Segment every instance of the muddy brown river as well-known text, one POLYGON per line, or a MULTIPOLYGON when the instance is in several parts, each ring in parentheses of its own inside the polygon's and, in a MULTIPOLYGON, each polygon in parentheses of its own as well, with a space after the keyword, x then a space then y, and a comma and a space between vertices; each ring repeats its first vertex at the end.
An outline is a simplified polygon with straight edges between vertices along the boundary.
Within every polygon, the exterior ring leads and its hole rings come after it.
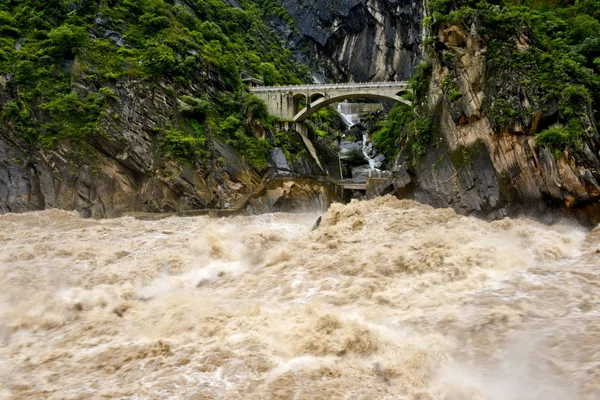
POLYGON ((546 225, 526 218, 488 222, 412 202, 385 197, 331 207, 317 230, 310 232, 318 214, 272 214, 215 219, 206 216, 145 221, 129 217, 109 220, 81 219, 77 214, 58 210, 0 216, 0 398, 7 399, 446 399, 482 400, 535 399, 600 399, 600 230, 589 231, 569 222, 546 225))

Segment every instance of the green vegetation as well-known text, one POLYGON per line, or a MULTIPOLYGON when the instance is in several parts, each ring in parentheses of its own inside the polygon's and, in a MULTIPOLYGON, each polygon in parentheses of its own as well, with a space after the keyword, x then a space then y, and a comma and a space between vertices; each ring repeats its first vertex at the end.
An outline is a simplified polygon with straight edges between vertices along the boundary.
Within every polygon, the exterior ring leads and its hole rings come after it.
POLYGON ((390 112, 383 124, 382 128, 373 135, 373 144, 379 151, 383 152, 387 159, 396 156, 401 147, 401 141, 408 136, 409 126, 414 125, 415 116, 412 108, 402 103, 398 103, 390 112))
POLYGON ((419 116, 415 113, 412 107, 400 103, 391 110, 381 129, 376 132, 373 137, 374 146, 388 158, 393 158, 402 150, 407 154, 411 155, 411 159, 415 160, 423 156, 432 137, 433 127, 431 115, 419 116))
POLYGON ((391 159, 400 153, 401 151, 408 155, 411 160, 415 161, 424 155, 431 140, 433 131, 433 119, 427 104, 427 96, 433 67, 430 61, 423 61, 417 68, 417 73, 410 79, 410 86, 413 91, 412 95, 407 96, 413 103, 412 107, 402 103, 397 104, 390 112, 379 130, 373 135, 373 143, 376 148, 385 155, 387 159, 391 159))
POLYGON ((206 152, 204 149, 206 139, 203 134, 202 129, 200 125, 194 124, 194 134, 188 134, 181 130, 176 128, 172 128, 167 129, 164 139, 162 143, 163 149, 168 156, 179 160, 185 162, 191 159, 206 156, 206 152))
POLYGON ((459 100, 464 95, 457 89, 453 89, 449 94, 449 101, 452 102, 459 100))
POLYGON ((299 84, 306 80, 306 69, 291 61, 291 51, 283 49, 264 23, 264 17, 274 11, 264 0, 240 0, 241 8, 236 8, 221 0, 191 0, 179 5, 167 0, 98 0, 83 2, 70 2, 55 0, 11 0, 0 3, 0 75, 10 76, 14 98, 2 106, 0 117, 3 125, 32 144, 48 147, 63 139, 82 141, 90 135, 102 134, 101 119, 120 114, 111 108, 118 101, 117 88, 139 82, 139 96, 149 95, 158 90, 175 99, 177 111, 159 137, 164 139, 162 147, 170 157, 180 159, 198 158, 206 152, 204 132, 200 136, 195 131, 208 129, 211 134, 221 134, 260 168, 266 166, 267 140, 254 138, 247 123, 256 123, 269 127, 268 115, 263 104, 251 96, 243 101, 240 71, 245 70, 255 75, 262 75, 268 84, 299 84))
MULTIPOLYGON (((593 113, 600 102, 600 0, 567 1, 559 0, 431 0, 429 5, 433 18, 429 23, 433 35, 451 25, 457 25, 466 33, 474 25, 487 48, 487 84, 498 87, 497 93, 487 97, 485 109, 492 118, 492 123, 499 129, 509 129, 518 121, 529 121, 535 109, 549 116, 547 110, 558 108, 558 127, 545 130, 536 137, 536 144, 558 150, 576 146, 585 131, 582 126, 590 119, 597 120, 593 113), (523 106, 523 95, 527 96, 530 104, 527 108, 523 106)), ((442 51, 442 58, 447 62, 451 57, 451 51, 442 51)), ((449 97, 451 101, 456 100, 459 94, 451 91, 449 97)), ((434 45, 435 37, 428 42, 434 45)))
POLYGON ((576 149, 579 145, 579 141, 581 137, 585 132, 582 123, 576 120, 571 120, 566 126, 556 127, 545 130, 536 136, 536 143, 537 145, 546 147, 560 154, 561 154, 564 149, 571 148, 576 149))
POLYGON ((325 106, 320 109, 316 112, 310 117, 310 121, 314 122, 319 128, 314 130, 317 135, 321 137, 328 137, 335 134, 340 131, 344 129, 343 124, 339 116, 333 108, 329 106, 325 106))

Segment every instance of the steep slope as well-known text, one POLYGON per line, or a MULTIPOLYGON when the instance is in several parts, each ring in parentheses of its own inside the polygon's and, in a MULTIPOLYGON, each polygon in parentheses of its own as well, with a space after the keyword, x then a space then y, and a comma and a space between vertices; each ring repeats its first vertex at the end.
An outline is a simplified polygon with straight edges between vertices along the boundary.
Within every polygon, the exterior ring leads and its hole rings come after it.
POLYGON ((313 74, 317 79, 338 82, 354 81, 358 82, 373 81, 406 80, 412 75, 421 57, 422 25, 424 13, 424 2, 409 0, 353 0, 349 1, 329 0, 308 1, 304 0, 263 0, 263 3, 274 4, 268 20, 294 54, 298 61, 310 67, 313 74))
MULTIPOLYGON (((220 0, 167 2, 160 0, 122 0, 79 2, 16 0, 0 4, 0 211, 19 211, 54 207, 82 210, 86 215, 103 216, 117 215, 124 211, 174 211, 210 207, 228 208, 235 205, 260 188, 261 175, 267 172, 271 149, 276 145, 293 152, 299 149, 290 138, 275 135, 263 104, 242 91, 241 70, 265 77, 268 83, 300 83, 307 79, 306 69, 294 63, 263 21, 263 12, 251 1, 226 3, 220 0)), ((311 160, 298 157, 300 171, 311 171, 311 160)))
POLYGON ((473 213, 494 218, 527 208, 542 211, 549 207, 562 209, 594 223, 600 222, 600 138, 597 130, 595 109, 600 98, 599 60, 600 52, 600 3, 593 1, 580 2, 571 7, 545 3, 538 10, 534 5, 523 6, 502 2, 461 2, 431 1, 431 36, 426 40, 428 61, 421 68, 422 73, 413 80, 415 91, 415 115, 409 110, 393 112, 387 125, 409 121, 403 129, 379 131, 379 143, 390 151, 403 149, 395 165, 401 192, 412 193, 419 200, 442 207, 450 206, 464 213, 473 213))

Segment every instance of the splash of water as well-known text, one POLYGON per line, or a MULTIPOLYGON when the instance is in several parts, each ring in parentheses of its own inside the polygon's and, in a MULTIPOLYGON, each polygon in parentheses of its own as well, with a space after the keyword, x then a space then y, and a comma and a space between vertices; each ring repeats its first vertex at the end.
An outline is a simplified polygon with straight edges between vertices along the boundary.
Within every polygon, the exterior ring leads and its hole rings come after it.
POLYGON ((354 125, 360 121, 358 114, 351 112, 352 107, 351 103, 340 102, 337 106, 337 112, 341 117, 346 126, 350 128, 354 125))
POLYGON ((278 214, 220 219, 201 217, 143 221, 127 218, 98 221, 81 219, 73 213, 52 211, 0 216, 0 398, 136 398, 311 399, 324 398, 414 399, 596 399, 600 393, 600 327, 597 255, 600 251, 600 230, 591 233, 567 223, 548 226, 526 219, 509 219, 491 223, 411 202, 387 197, 331 207, 317 230, 310 232, 317 215, 278 214))

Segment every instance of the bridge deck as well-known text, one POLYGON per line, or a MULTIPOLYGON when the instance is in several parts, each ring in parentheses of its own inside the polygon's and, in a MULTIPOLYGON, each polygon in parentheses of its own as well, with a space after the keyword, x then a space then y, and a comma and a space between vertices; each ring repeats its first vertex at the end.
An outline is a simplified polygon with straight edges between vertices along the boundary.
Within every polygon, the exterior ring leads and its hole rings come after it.
POLYGON ((329 84, 296 85, 286 86, 251 87, 249 91, 258 93, 265 92, 280 92, 315 90, 335 90, 346 89, 350 90, 357 89, 380 88, 399 87, 403 88, 408 86, 408 81, 395 81, 393 82, 377 82, 355 83, 329 84))

